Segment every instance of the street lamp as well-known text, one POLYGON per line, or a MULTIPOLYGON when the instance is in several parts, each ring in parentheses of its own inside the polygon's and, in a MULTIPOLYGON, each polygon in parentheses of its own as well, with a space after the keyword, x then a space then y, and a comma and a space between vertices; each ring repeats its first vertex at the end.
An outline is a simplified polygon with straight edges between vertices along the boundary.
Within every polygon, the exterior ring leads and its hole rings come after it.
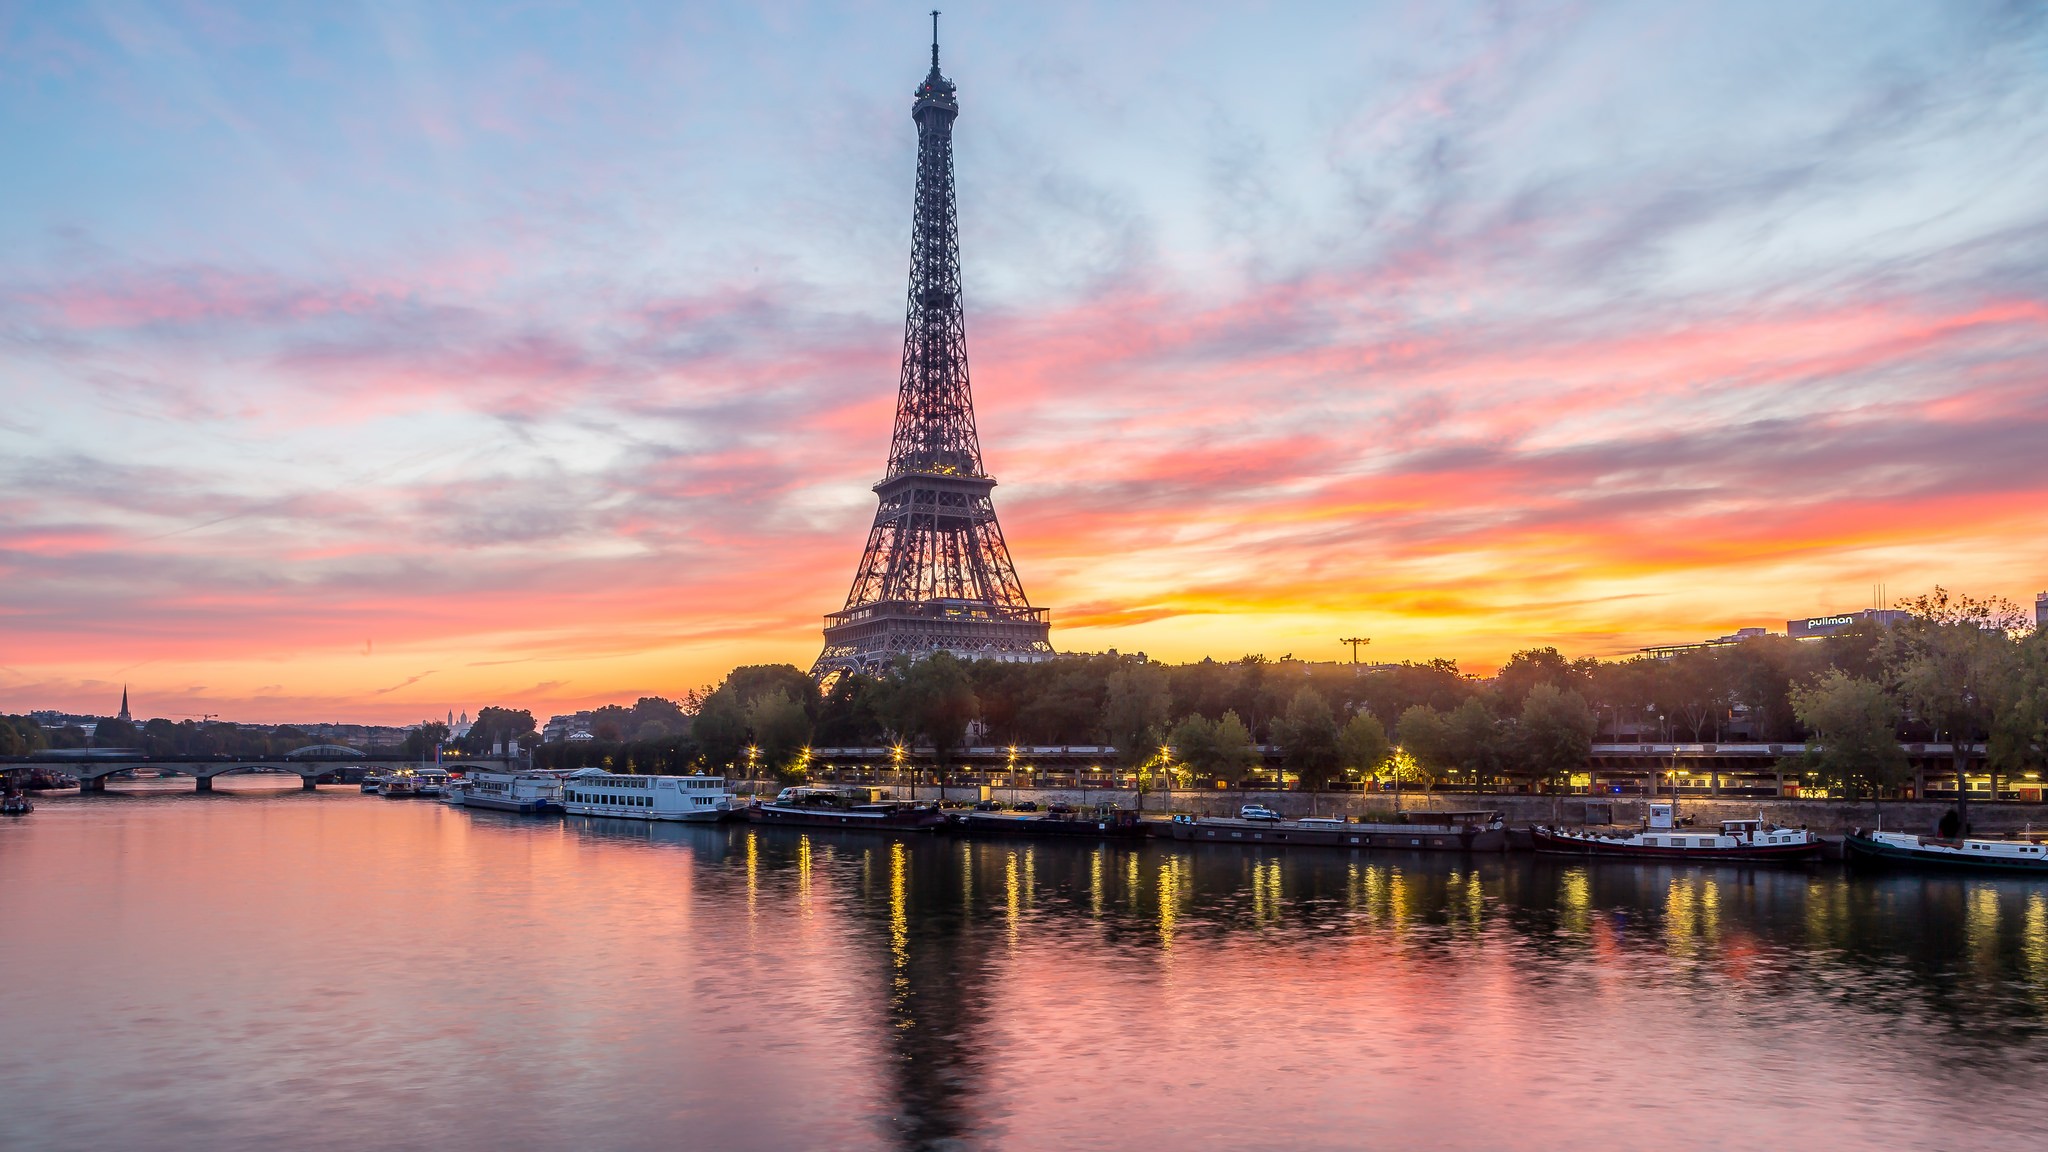
POLYGON ((755 783, 758 754, 758 747, 750 744, 747 750, 749 767, 748 772, 748 777, 750 792, 758 795, 758 788, 755 783))

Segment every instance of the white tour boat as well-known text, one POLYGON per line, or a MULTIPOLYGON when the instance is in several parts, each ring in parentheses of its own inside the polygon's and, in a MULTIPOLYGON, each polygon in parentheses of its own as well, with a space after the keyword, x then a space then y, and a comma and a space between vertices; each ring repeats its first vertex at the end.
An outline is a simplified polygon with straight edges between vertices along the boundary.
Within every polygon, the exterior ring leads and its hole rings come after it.
POLYGON ((571 774, 563 781, 562 805, 567 814, 672 821, 715 822, 731 814, 733 796, 722 777, 615 774, 594 767, 571 774))
POLYGON ((471 771, 458 791, 463 806, 529 814, 558 814, 564 811, 563 803, 564 783, 561 774, 541 771, 529 772, 471 771))

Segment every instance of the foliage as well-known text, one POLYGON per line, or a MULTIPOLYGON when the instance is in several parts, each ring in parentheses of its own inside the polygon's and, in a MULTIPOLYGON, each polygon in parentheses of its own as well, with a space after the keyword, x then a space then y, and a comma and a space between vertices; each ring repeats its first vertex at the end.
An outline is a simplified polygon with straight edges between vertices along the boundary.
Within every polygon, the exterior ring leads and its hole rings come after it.
POLYGON ((1457 762, 1449 727, 1442 713, 1427 705, 1416 703, 1401 714, 1396 726, 1396 738, 1403 753, 1423 771, 1437 776, 1456 770, 1457 762))
POLYGON ((1908 761, 1896 739, 1898 707, 1880 683, 1833 669, 1793 688, 1790 699, 1796 716, 1815 734, 1807 753, 1807 761, 1829 786, 1852 796, 1879 795, 1903 781, 1908 761))
POLYGON ((1533 686, 1523 702, 1516 734, 1516 766, 1520 775, 1554 784, 1567 779, 1572 772, 1586 766, 1597 724, 1591 709, 1579 693, 1544 683, 1533 686))
POLYGON ((408 732, 403 745, 404 754, 409 757, 424 758, 432 754, 436 747, 447 743, 450 729, 443 721, 430 721, 408 732))
POLYGON ((48 746, 48 742, 42 727, 29 717, 20 715, 0 715, 0 756, 25 756, 48 746))
POLYGON ((808 748, 812 729, 811 719, 800 703, 781 687, 774 687, 756 695, 746 706, 745 715, 756 763, 764 765, 785 779, 793 777, 808 748))
POLYGON ((1340 765, 1339 729, 1328 702, 1314 689, 1305 687, 1296 691, 1283 716, 1273 725, 1275 742, 1280 745, 1287 765, 1296 773, 1303 787, 1312 790, 1322 790, 1340 765))
POLYGON ((1360 712, 1349 719, 1338 735, 1339 762, 1342 767, 1368 777, 1377 774, 1392 756, 1392 748, 1384 726, 1378 718, 1369 712, 1360 712))
POLYGON ((941 651, 914 662, 899 661, 883 694, 881 711, 899 738, 909 743, 921 739, 932 747, 935 759, 942 765, 948 763, 974 718, 978 704, 966 667, 953 654, 941 651))
POLYGON ((1105 735, 1128 766, 1151 760, 1163 739, 1170 703, 1166 673, 1157 664, 1145 663, 1131 665, 1111 673, 1107 680, 1104 722, 1105 735))
POLYGON ((462 751, 471 755, 487 755, 498 744, 527 744, 536 731, 534 718, 529 710, 487 706, 477 712, 469 732, 458 742, 462 751))

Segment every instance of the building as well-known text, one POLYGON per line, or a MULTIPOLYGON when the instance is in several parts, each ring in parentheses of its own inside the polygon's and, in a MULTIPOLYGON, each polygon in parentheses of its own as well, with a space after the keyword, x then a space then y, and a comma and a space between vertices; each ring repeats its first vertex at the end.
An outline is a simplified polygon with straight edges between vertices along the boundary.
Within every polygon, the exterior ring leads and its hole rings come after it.
POLYGON ((1761 627, 1744 627, 1733 633, 1709 640, 1686 643, 1650 646, 1639 649, 1640 653, 1656 659, 1669 659, 1682 653, 1735 645, 1754 639, 1762 638, 1771 634, 1761 627))
POLYGON ((2048 629, 2048 590, 2037 594, 2035 605, 2035 619, 2037 629, 2048 629))
POLYGON ((1033 662, 1051 657, 1049 612, 1029 604, 1012 561, 990 500, 995 481, 984 466, 976 429, 966 356, 952 143, 953 124, 959 112, 956 85, 941 73, 935 23, 930 72, 914 92, 913 117, 918 129, 918 157, 906 326, 892 441, 885 476, 875 487, 879 507, 844 607, 825 617, 823 648, 811 672, 822 680, 845 673, 878 671, 900 657, 917 658, 943 650, 964 657, 1033 662))
POLYGON ((574 740, 584 740, 595 739, 592 732, 593 714, 591 710, 584 710, 576 713, 551 716, 542 729, 542 743, 558 743, 574 740))
POLYGON ((1862 621, 1869 621, 1888 628, 1906 620, 1910 614, 1902 610, 1888 609, 1865 609, 1859 611, 1787 621, 1787 634, 1796 640, 1818 639, 1845 631, 1862 621))

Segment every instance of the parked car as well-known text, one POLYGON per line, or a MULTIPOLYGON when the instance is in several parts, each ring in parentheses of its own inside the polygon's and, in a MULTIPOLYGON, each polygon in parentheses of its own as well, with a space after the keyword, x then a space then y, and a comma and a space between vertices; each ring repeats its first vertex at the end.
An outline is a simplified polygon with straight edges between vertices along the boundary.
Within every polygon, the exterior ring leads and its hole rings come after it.
POLYGON ((973 805, 974 810, 986 812, 1000 811, 1004 809, 1004 803, 998 800, 982 800, 973 805))
POLYGON ((1014 811, 1031 812, 1035 812, 1039 810, 1039 805, 1034 801, 1023 801, 1014 805, 1014 811))
POLYGON ((1072 805, 1057 802, 1048 805, 1047 810, 1048 814, 1073 814, 1076 810, 1072 805))
POLYGON ((1239 819, 1258 821, 1279 821, 1285 818, 1279 813, 1261 804, 1248 804, 1241 807, 1239 814, 1239 819))

